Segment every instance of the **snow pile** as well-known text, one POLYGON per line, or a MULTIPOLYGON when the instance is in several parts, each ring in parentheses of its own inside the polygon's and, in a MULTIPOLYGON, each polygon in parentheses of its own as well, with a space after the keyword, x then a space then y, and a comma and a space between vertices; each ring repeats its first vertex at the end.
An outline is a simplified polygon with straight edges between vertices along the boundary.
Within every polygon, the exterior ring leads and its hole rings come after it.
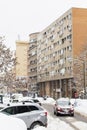
POLYGON ((87 123, 79 121, 80 122, 73 122, 74 127, 75 126, 80 130, 87 130, 87 123))
POLYGON ((86 111, 87 107, 87 99, 76 99, 76 104, 75 111, 79 113, 84 116, 87 116, 87 109, 86 111))
POLYGON ((42 104, 44 101, 43 97, 37 97, 34 99, 38 99, 42 104))
POLYGON ((43 104, 54 104, 55 102, 55 100, 53 98, 49 97, 47 97, 44 101, 44 98, 42 97, 38 97, 34 98, 37 99, 43 104))
POLYGON ((49 97, 45 100, 43 100, 43 103, 52 104, 56 103, 55 102, 55 100, 53 98, 49 97))

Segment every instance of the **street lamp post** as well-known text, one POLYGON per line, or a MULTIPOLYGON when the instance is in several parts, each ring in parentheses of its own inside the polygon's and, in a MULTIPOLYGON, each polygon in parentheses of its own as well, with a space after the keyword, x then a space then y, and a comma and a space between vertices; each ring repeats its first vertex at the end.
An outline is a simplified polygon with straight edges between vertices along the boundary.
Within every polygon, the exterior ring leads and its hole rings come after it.
POLYGON ((62 96, 61 90, 62 88, 61 78, 60 79, 60 99, 62 96))
POLYGON ((86 73, 85 75, 86 69, 86 64, 84 60, 83 65, 83 69, 84 81, 84 94, 86 94, 86 73))

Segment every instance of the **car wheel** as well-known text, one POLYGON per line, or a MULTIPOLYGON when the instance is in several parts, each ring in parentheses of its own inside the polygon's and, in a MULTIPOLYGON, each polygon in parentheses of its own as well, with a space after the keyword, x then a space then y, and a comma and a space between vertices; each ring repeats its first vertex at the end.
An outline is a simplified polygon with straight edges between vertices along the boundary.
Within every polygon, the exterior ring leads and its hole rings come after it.
POLYGON ((60 114, 56 111, 55 114, 57 116, 60 114))
POLYGON ((30 129, 33 129, 39 127, 37 126, 41 126, 41 123, 37 122, 35 122, 31 125, 30 129))
POLYGON ((54 115, 56 115, 56 112, 54 110, 54 115))
POLYGON ((74 113, 70 115, 72 116, 73 117, 74 117, 74 113))
POLYGON ((56 116, 59 116, 59 113, 56 113, 56 116))

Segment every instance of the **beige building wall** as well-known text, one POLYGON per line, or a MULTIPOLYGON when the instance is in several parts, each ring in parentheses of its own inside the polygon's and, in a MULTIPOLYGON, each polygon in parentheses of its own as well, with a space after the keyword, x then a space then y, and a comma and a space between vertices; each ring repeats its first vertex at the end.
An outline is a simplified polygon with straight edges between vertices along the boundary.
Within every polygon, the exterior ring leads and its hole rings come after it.
MULTIPOLYGON (((53 95, 53 97, 58 97, 59 94, 61 97, 61 92, 63 96, 72 96, 72 90, 77 89, 83 89, 84 84, 78 86, 75 83, 74 79, 77 80, 74 77, 74 73, 77 74, 74 69, 74 65, 73 62, 76 56, 79 56, 81 52, 83 49, 84 45, 86 45, 87 39, 87 9, 77 8, 72 8, 66 12, 60 17, 47 27, 40 33, 38 37, 37 48, 37 81, 40 87, 42 94, 43 87, 45 88, 44 93, 50 94, 51 90, 49 91, 50 88, 53 88, 53 92, 51 95, 53 95), (46 84, 49 82, 49 85, 48 85, 46 84), (49 90, 48 87, 48 86, 49 86, 49 90)), ((82 74, 82 79, 84 75, 85 74, 82 74)), ((84 78, 83 81, 84 83, 84 78)))
POLYGON ((72 8, 72 13, 73 23, 73 27, 72 25, 73 29, 73 48, 74 56, 79 55, 83 49, 84 46, 87 42, 87 9, 76 8, 72 8))
POLYGON ((24 77, 28 75, 30 77, 31 81, 30 85, 34 84, 34 80, 36 85, 37 84, 38 84, 41 96, 42 95, 46 95, 46 94, 50 96, 57 97, 61 96, 61 92, 64 97, 73 95, 71 93, 72 89, 74 86, 73 81, 74 83, 74 67, 73 63, 69 59, 71 58, 73 62, 75 56, 79 56, 83 48, 83 45, 85 45, 87 41, 87 9, 76 8, 72 8, 66 12, 60 17, 47 27, 38 34, 38 36, 35 34, 30 34, 30 42, 29 40, 30 45, 29 46, 28 42, 17 41, 16 44, 16 55, 18 64, 16 66, 16 77, 24 77), (29 58, 29 62, 28 64, 28 60, 29 58), (36 60, 37 62, 34 61, 36 60), (36 64, 31 64, 34 63, 36 64))
POLYGON ((29 43, 24 41, 16 41, 16 56, 17 60, 16 71, 16 77, 27 77, 28 75, 27 67, 28 63, 28 59, 27 61, 28 57, 27 59, 28 54, 27 56, 27 52, 29 45, 29 43))

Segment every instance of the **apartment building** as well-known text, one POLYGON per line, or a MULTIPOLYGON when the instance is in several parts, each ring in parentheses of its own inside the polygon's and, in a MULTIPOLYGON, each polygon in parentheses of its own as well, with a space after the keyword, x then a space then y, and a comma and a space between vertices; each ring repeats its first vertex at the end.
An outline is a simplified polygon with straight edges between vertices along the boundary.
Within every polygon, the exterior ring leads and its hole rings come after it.
POLYGON ((75 77, 78 72, 75 68, 74 59, 75 61, 76 57, 79 57, 86 43, 87 39, 87 9, 77 8, 72 8, 66 12, 51 24, 41 32, 38 34, 37 51, 37 82, 39 86, 40 91, 40 95, 47 95, 56 98, 63 96, 64 97, 70 97, 73 95, 73 91, 79 93, 84 87, 84 78, 82 83, 80 83, 81 81, 79 80, 79 86, 76 82, 76 77, 75 77))
POLYGON ((37 37, 39 33, 37 32, 38 33, 33 33, 29 35, 29 42, 28 57, 28 69, 29 83, 29 87, 31 91, 36 92, 37 90, 37 85, 38 87, 37 82, 37 37))
POLYGON ((16 78, 18 81, 19 82, 20 80, 20 84, 18 86, 18 90, 20 91, 24 91, 26 89, 27 91, 28 87, 27 81, 28 79, 28 56, 27 52, 28 54, 29 42, 23 41, 18 40, 17 42, 16 40, 16 56, 17 60, 16 69, 16 78), (23 87, 21 86, 23 85, 23 87), (23 84, 22 83, 23 81, 23 84))

